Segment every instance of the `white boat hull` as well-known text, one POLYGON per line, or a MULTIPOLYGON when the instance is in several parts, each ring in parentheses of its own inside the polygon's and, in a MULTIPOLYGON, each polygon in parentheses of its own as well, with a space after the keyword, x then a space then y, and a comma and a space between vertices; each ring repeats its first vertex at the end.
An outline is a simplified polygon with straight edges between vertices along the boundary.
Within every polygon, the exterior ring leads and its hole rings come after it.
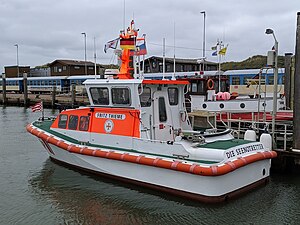
POLYGON ((52 152, 47 151, 51 158, 56 160, 88 171, 105 175, 130 182, 136 183, 165 191, 198 200, 213 202, 221 201, 240 193, 249 186, 256 185, 268 180, 270 167, 271 163, 269 159, 258 161, 247 165, 224 175, 218 176, 204 176, 198 175, 166 169, 127 162, 72 153, 62 149, 49 143, 52 152))

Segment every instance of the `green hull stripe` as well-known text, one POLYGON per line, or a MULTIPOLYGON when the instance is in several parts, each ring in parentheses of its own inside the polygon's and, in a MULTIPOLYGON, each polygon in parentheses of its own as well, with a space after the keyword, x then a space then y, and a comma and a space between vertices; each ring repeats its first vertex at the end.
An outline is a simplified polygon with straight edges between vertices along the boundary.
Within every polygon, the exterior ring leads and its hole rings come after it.
MULTIPOLYGON (((34 126, 44 131, 74 144, 83 145, 82 142, 79 141, 73 138, 69 137, 57 132, 50 129, 51 125, 52 125, 53 121, 47 121, 39 122, 40 121, 32 123, 34 126)), ((129 149, 114 147, 102 145, 99 145, 88 143, 84 145, 87 146, 98 148, 104 148, 108 149, 117 150, 134 153, 147 154, 152 156, 170 158, 175 159, 179 159, 177 157, 162 155, 158 154, 148 153, 143 152, 132 149, 129 149)), ((197 160, 183 159, 186 161, 201 163, 208 164, 212 164, 219 163, 219 161, 211 161, 201 160, 197 160)))

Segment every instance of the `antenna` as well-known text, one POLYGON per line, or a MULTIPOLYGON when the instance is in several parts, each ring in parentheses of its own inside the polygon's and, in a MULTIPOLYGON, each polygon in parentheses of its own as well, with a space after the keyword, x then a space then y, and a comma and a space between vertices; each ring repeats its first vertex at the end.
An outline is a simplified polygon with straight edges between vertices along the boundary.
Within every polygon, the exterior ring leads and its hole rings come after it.
POLYGON ((175 49, 176 51, 175 44, 175 37, 176 39, 175 32, 175 20, 174 23, 174 52, 173 65, 173 69, 172 80, 173 80, 177 79, 175 77, 176 68, 175 55, 175 49))
POLYGON ((165 38, 163 38, 163 74, 162 79, 165 80, 165 38))
POLYGON ((96 57, 96 40, 95 42, 96 38, 95 36, 94 39, 94 60, 95 74, 95 79, 97 78, 96 74, 97 76, 97 72, 96 57))
POLYGON ((123 25, 124 33, 126 29, 125 24, 125 19, 126 5, 126 0, 124 0, 123 4, 124 2, 123 7, 123 25))

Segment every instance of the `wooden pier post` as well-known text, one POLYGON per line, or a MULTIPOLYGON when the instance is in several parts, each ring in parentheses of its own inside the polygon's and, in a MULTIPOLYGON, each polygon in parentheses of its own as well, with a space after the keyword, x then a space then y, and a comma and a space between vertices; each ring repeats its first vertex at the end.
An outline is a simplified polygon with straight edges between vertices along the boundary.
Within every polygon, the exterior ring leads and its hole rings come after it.
POLYGON ((56 86, 53 86, 52 89, 52 94, 51 92, 52 96, 51 102, 52 108, 53 110, 55 108, 56 98, 56 86))
POLYGON ((6 91, 6 75, 4 74, 2 74, 2 86, 3 100, 3 105, 6 105, 7 104, 6 91))
POLYGON ((28 94, 27 79, 27 73, 23 73, 23 79, 24 91, 23 89, 24 93, 24 106, 25 108, 28 104, 28 94))
POLYGON ((284 90, 286 101, 286 106, 287 108, 291 108, 291 95, 292 97, 291 86, 292 79, 291 76, 291 69, 292 53, 285 53, 285 63, 284 61, 285 67, 285 73, 284 86, 284 90))
POLYGON ((294 106, 293 133, 293 149, 300 149, 300 122, 299 124, 300 118, 300 88, 297 87, 300 87, 300 12, 298 12, 297 15, 297 20, 296 39, 295 60, 295 64, 294 85, 294 106))
POLYGON ((72 108, 73 108, 76 102, 76 88, 75 84, 72 84, 71 87, 71 102, 72 108))

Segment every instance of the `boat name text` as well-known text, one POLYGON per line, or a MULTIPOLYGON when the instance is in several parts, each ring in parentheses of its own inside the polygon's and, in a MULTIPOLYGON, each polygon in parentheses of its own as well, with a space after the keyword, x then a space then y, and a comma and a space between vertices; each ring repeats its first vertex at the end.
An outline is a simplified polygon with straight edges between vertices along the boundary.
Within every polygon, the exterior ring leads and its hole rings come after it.
POLYGON ((226 152, 227 159, 229 159, 233 157, 234 157, 247 153, 254 151, 265 149, 264 148, 262 144, 254 144, 256 145, 252 145, 244 147, 239 148, 226 152))
POLYGON ((126 116, 125 114, 118 114, 102 113, 96 113, 95 116, 97 118, 110 119, 121 120, 125 120, 126 116))

